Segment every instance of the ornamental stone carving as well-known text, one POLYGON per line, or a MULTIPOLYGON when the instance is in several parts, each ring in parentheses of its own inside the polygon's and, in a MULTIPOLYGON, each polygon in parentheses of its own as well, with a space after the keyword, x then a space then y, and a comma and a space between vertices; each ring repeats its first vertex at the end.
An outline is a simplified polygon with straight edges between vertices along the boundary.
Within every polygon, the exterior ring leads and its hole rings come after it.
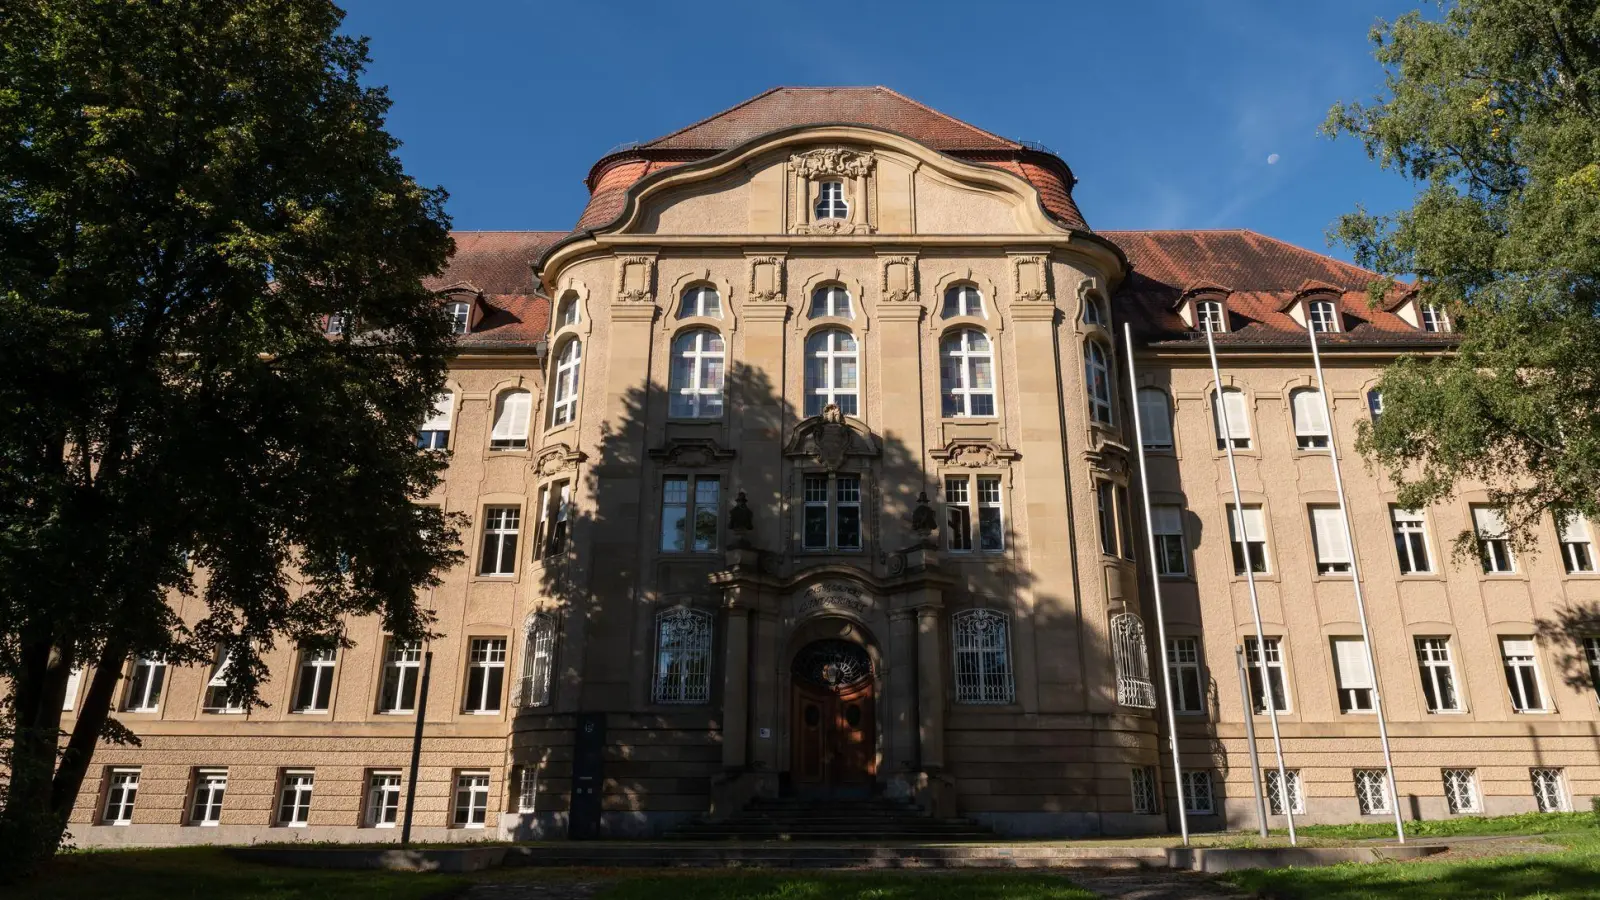
POLYGON ((881 259, 880 295, 885 302, 896 303, 915 301, 917 289, 916 278, 916 258, 911 256, 888 256, 881 259))
POLYGON ((749 258, 749 282, 748 293, 751 301, 765 303, 784 302, 784 258, 780 256, 758 256, 749 258))
POLYGON ((1019 302, 1053 302, 1053 298, 1049 292, 1046 259, 1043 255, 1012 255, 1012 292, 1019 302))
POLYGON ((680 468, 702 468, 734 458, 736 452, 709 438, 676 438, 671 440, 664 446, 653 448, 647 451, 649 458, 665 465, 680 468))
POLYGON ((932 450, 929 455, 944 466, 957 466, 971 469, 1008 467, 1012 462, 1020 458, 1020 452, 985 439, 959 438, 951 441, 943 448, 932 450))
POLYGON ((790 164, 794 173, 807 180, 825 176, 864 177, 870 173, 875 164, 875 157, 870 153, 834 147, 818 149, 791 155, 790 164))
POLYGON ((653 289, 655 258, 651 256, 622 256, 617 258, 615 280, 618 301, 624 303, 654 303, 653 289))
POLYGON ((563 443, 558 443, 541 452, 534 464, 535 470, 539 477, 544 478, 575 470, 578 464, 586 460, 586 454, 574 449, 563 443))

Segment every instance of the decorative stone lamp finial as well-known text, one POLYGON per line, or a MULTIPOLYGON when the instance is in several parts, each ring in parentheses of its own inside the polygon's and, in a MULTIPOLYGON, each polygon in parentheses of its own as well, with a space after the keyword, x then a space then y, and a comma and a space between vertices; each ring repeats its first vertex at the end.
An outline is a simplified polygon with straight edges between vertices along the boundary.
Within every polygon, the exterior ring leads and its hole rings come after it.
POLYGON ((749 508, 745 492, 741 490, 736 496, 734 505, 729 512, 729 530, 736 536, 731 546, 735 549, 750 549, 752 545, 749 539, 749 535, 753 530, 753 511, 749 508))
POLYGON ((938 529, 938 523, 936 514, 929 504, 929 500, 925 491, 920 491, 917 500, 917 505, 913 510, 911 516, 911 527, 913 532, 918 535, 921 546, 931 548, 936 546, 933 540, 933 535, 938 529))

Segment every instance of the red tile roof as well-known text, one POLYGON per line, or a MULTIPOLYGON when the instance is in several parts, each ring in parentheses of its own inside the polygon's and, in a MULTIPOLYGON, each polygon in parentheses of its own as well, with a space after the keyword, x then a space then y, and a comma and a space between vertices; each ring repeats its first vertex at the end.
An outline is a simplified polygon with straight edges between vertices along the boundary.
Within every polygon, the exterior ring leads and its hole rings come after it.
POLYGON ((423 282, 430 290, 440 291, 455 288, 470 290, 479 295, 479 315, 470 332, 457 342, 464 347, 528 346, 545 338, 550 314, 550 300, 535 290, 532 266, 545 251, 568 233, 555 231, 503 231, 483 232, 459 231, 451 233, 457 244, 444 273, 423 282))

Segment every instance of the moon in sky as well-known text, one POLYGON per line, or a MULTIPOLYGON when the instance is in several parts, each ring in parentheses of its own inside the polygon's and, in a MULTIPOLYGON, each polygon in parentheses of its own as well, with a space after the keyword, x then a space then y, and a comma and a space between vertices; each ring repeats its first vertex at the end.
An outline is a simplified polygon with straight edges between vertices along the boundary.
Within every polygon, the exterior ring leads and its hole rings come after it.
POLYGON ((1267 157, 1266 161, 1268 165, 1276 164, 1280 158, 1279 154, 1273 153, 1267 157))

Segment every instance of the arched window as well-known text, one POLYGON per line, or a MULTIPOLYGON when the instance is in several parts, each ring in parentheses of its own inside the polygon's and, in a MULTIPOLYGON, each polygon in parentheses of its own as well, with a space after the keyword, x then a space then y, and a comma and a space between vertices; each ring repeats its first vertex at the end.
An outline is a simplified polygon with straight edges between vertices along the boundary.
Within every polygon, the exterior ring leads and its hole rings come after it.
POLYGON ((953 285, 946 290, 942 315, 946 318, 965 316, 986 317, 982 296, 976 287, 969 284, 953 285))
POLYGON ((1014 698, 1014 684, 1009 653, 1009 621, 1004 614, 982 609, 970 609, 952 615, 956 701, 965 704, 1010 704, 1014 698))
POLYGON ((1321 392, 1315 389, 1305 388, 1291 392, 1291 408, 1298 449, 1325 448, 1329 446, 1329 424, 1326 416, 1321 392))
POLYGON ((1309 321, 1312 331, 1320 333, 1339 332, 1337 308, 1332 301, 1319 300, 1310 302, 1309 309, 1309 321))
POLYGON ((654 702, 666 704, 693 704, 709 702, 713 617, 706 611, 680 607, 659 613, 656 620, 656 658, 652 693, 654 702))
POLYGON ((568 291, 559 300, 556 320, 558 329, 578 323, 580 316, 580 303, 576 292, 568 291))
POLYGON ((941 343, 940 358, 942 408, 944 417, 985 417, 995 415, 993 351, 988 337, 982 330, 968 328, 950 332, 941 343))
POLYGON ((1113 660, 1117 676, 1119 705, 1145 709, 1154 709, 1156 704, 1149 668, 1142 619, 1131 613, 1123 613, 1111 618, 1113 660))
POLYGON ((549 422, 552 427, 566 424, 574 421, 578 397, 579 378, 581 363, 581 341, 574 338, 563 344, 555 369, 554 388, 549 422))
POLYGON ((523 669, 517 691, 518 705, 522 707, 536 707, 549 705, 551 701, 556 635, 556 618, 548 613, 536 613, 529 617, 525 628, 523 669))
POLYGON ((1198 331, 1219 333, 1228 331, 1226 311, 1223 302, 1214 300, 1205 300, 1196 302, 1196 327, 1198 331))
POLYGON ((844 195, 843 183, 837 180, 821 181, 818 185, 818 197, 815 207, 815 219, 842 219, 848 217, 848 203, 844 195))
POLYGON ((491 449, 525 449, 528 444, 528 431, 531 412, 531 395, 527 390, 514 389, 502 392, 496 399, 494 421, 491 434, 491 449))
POLYGON ((830 403, 837 404, 844 415, 858 416, 859 376, 859 353, 858 342, 852 334, 842 329, 826 329, 811 335, 806 341, 805 378, 805 416, 817 416, 830 403))
POLYGON ((1111 324, 1105 310, 1103 303, 1097 294, 1089 293, 1084 296, 1083 320, 1086 325, 1094 325, 1109 328, 1111 324))
POLYGON ((719 294, 713 287, 706 285, 697 285, 689 288, 683 293, 678 314, 679 318, 702 317, 721 318, 722 313, 719 294))
POLYGON ((836 285, 827 285, 818 288, 813 292, 810 313, 810 318, 831 317, 854 318, 851 295, 843 287, 836 285))
POLYGON ((721 335, 708 329, 692 329, 674 339, 669 379, 669 416, 676 418, 717 418, 722 415, 725 368, 725 345, 721 335))
POLYGON ((468 333, 470 324, 471 303, 466 301, 454 301, 447 304, 446 309, 450 324, 450 332, 455 335, 460 335, 468 333))
POLYGON ((1217 449, 1224 450, 1228 445, 1226 441, 1231 440, 1231 446, 1236 449, 1248 449, 1251 445, 1251 432, 1245 395, 1242 391, 1236 388, 1227 388, 1223 393, 1226 407, 1219 403, 1217 393, 1213 390, 1211 395, 1217 438, 1217 449), (1226 425, 1224 425, 1224 411, 1226 415, 1226 425))
POLYGON ((1093 421, 1108 425, 1113 423, 1112 391, 1110 369, 1110 353, 1097 341, 1088 341, 1085 346, 1086 385, 1089 397, 1091 417, 1093 421))
POLYGON ((1157 388, 1148 387, 1139 389, 1137 396, 1137 408, 1144 449, 1155 451, 1165 451, 1173 449, 1173 437, 1170 402, 1166 392, 1157 388))

